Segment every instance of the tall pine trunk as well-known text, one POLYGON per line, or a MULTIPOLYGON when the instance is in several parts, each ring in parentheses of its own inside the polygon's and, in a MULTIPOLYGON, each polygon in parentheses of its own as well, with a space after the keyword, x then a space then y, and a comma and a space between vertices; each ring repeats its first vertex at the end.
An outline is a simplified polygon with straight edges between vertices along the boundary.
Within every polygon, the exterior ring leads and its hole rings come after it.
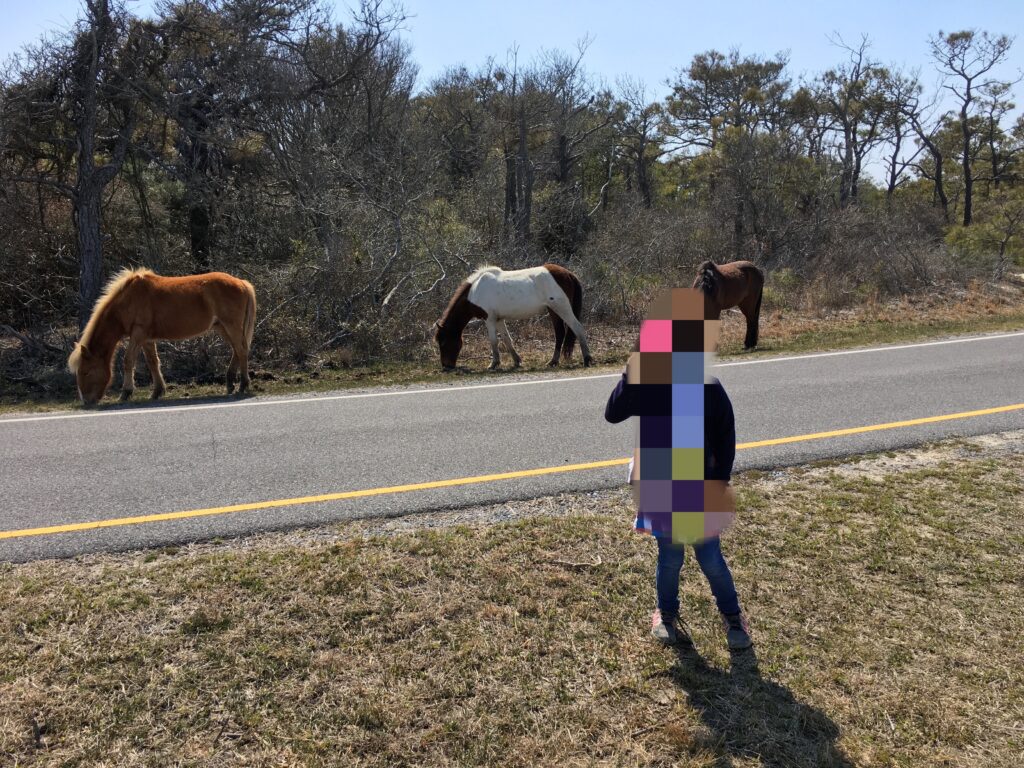
POLYGON ((964 194, 963 226, 970 226, 973 218, 973 190, 974 182, 971 163, 971 141, 972 135, 968 121, 968 107, 971 97, 971 85, 968 80, 965 96, 961 110, 962 152, 962 159, 964 194))
POLYGON ((77 193, 73 202, 73 219, 76 230, 80 265, 79 278, 79 331, 83 329, 89 318, 100 293, 103 279, 102 260, 101 217, 100 196, 84 189, 84 194, 77 193))
POLYGON ((79 298, 79 329, 85 328, 101 289, 103 278, 103 263, 101 221, 101 203, 103 192, 122 167, 134 126, 134 108, 122 92, 115 104, 107 103, 106 110, 123 109, 122 121, 115 134, 110 159, 98 168, 95 160, 97 126, 100 109, 100 83, 101 57, 108 65, 116 55, 118 31, 111 14, 108 0, 86 0, 88 28, 81 33, 76 41, 72 75, 77 162, 75 182, 72 189, 72 221, 76 231, 80 269, 79 298))

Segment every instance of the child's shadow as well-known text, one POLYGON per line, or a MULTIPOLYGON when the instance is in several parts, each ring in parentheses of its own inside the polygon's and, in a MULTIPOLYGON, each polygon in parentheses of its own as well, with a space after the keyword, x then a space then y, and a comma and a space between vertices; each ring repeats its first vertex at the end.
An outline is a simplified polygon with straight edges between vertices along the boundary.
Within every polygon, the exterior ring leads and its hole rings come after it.
POLYGON ((715 768, 727 768, 732 765, 732 757, 759 757, 765 766, 780 768, 796 766, 852 768, 853 764, 835 744, 840 729, 822 711, 798 701, 788 689, 761 677, 754 649, 731 655, 729 672, 709 666, 691 645, 678 648, 679 664, 672 669, 672 678, 688 695, 690 705, 698 712, 706 727, 711 731, 713 744, 718 753, 715 768))

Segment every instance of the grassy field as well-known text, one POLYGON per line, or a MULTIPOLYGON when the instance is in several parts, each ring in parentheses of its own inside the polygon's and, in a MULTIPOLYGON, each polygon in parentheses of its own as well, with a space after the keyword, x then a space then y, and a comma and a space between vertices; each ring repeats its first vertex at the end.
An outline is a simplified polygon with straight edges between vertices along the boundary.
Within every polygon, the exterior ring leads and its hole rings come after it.
POLYGON ((653 592, 654 542, 630 530, 631 504, 625 490, 573 495, 461 511, 145 552, 0 567, 0 765, 427 765, 846 766, 1020 766, 1024 757, 1024 673, 1020 664, 1024 629, 1024 434, 1005 439, 982 438, 857 461, 737 477, 743 514, 722 543, 753 626, 755 652, 728 654, 706 585, 690 558, 684 568, 683 613, 696 643, 691 651, 659 648, 647 636, 653 592))
MULTIPOLYGON (((746 353, 741 349, 746 324, 738 312, 728 312, 723 319, 722 357, 745 355, 763 356, 922 340, 944 336, 1024 329, 1024 292, 1009 284, 1001 295, 975 290, 952 296, 913 297, 883 305, 867 305, 840 312, 766 310, 762 318, 760 346, 756 352, 746 353)), ((416 361, 362 366, 339 365, 328 357, 303 371, 256 368, 254 374, 254 394, 281 395, 362 387, 481 380, 508 373, 509 356, 503 357, 504 370, 496 374, 487 371, 491 353, 482 326, 468 331, 460 365, 465 367, 456 374, 441 372, 435 347, 426 341, 416 361)), ((71 375, 63 372, 53 376, 46 392, 12 382, 0 392, 0 414, 17 411, 47 411, 78 407, 71 375)), ((553 371, 545 365, 554 347, 549 322, 545 319, 515 324, 513 335, 525 362, 519 373, 549 374, 553 371)), ((588 329, 597 370, 613 370, 623 365, 635 341, 636 329, 595 324, 588 329)), ((167 401, 186 401, 223 397, 223 385, 177 379, 173 367, 164 365, 169 384, 167 401)), ((137 366, 135 402, 146 404, 149 393, 149 378, 144 363, 137 366)), ((121 381, 119 365, 105 403, 106 407, 116 404, 121 381)), ((583 373, 577 350, 571 370, 583 373)))

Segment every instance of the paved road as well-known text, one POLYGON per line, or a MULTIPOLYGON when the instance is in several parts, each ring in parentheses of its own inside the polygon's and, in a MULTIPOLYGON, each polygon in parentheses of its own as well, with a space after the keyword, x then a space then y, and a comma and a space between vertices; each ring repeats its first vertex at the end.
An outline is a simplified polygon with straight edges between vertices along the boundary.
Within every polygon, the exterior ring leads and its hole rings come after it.
MULTIPOLYGON (((618 374, 535 379, 500 375, 491 383, 165 407, 146 407, 0 419, 0 559, 22 560, 142 547, 378 515, 391 515, 575 490, 613 487, 624 482, 625 468, 618 466, 399 493, 61 533, 3 538, 2 532, 226 506, 616 459, 629 455, 634 437, 630 423, 612 426, 603 421, 603 407, 618 374)), ((744 360, 722 364, 716 371, 733 398, 741 443, 1024 403, 1024 332, 822 355, 744 360)), ((737 469, 773 467, 864 451, 897 448, 941 437, 1024 428, 1024 409, 997 414, 743 450, 737 456, 737 469)))

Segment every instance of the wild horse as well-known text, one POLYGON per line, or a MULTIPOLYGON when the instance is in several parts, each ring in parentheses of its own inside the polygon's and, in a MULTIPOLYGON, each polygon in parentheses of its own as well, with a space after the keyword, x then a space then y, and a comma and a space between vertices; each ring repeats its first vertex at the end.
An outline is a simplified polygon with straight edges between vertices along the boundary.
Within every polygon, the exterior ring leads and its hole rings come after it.
POLYGON ((760 269, 748 261, 738 261, 717 265, 710 261, 705 261, 699 268, 692 287, 701 291, 705 297, 705 319, 718 319, 722 311, 737 306, 746 318, 747 328, 744 344, 745 350, 757 347, 759 330, 759 319, 764 281, 764 276, 760 269))
POLYGON ((499 327, 516 368, 522 363, 504 321, 533 317, 547 311, 551 319, 555 335, 555 351, 548 365, 557 366, 560 353, 563 363, 570 360, 576 338, 579 338, 585 367, 592 362, 584 329, 579 319, 582 308, 583 289, 577 277, 567 269, 555 264, 546 264, 540 267, 505 272, 496 266, 480 267, 459 286, 441 317, 436 323, 435 339, 439 347, 442 366, 446 370, 454 369, 463 343, 462 332, 471 319, 479 318, 485 321, 492 352, 491 370, 497 369, 500 364, 498 345, 499 327))
POLYGON ((140 349, 144 353, 153 381, 152 398, 159 398, 166 389, 156 348, 156 340, 182 340, 215 330, 231 348, 232 354, 227 373, 227 392, 233 393, 235 372, 240 372, 242 393, 249 388, 248 353, 254 332, 256 307, 255 291, 251 283, 224 273, 209 273, 179 277, 160 276, 147 269, 123 269, 108 283, 68 361, 68 369, 76 375, 80 398, 87 405, 94 405, 102 399, 111 381, 113 355, 122 338, 129 338, 123 364, 122 400, 130 398, 134 390, 134 370, 140 349))

